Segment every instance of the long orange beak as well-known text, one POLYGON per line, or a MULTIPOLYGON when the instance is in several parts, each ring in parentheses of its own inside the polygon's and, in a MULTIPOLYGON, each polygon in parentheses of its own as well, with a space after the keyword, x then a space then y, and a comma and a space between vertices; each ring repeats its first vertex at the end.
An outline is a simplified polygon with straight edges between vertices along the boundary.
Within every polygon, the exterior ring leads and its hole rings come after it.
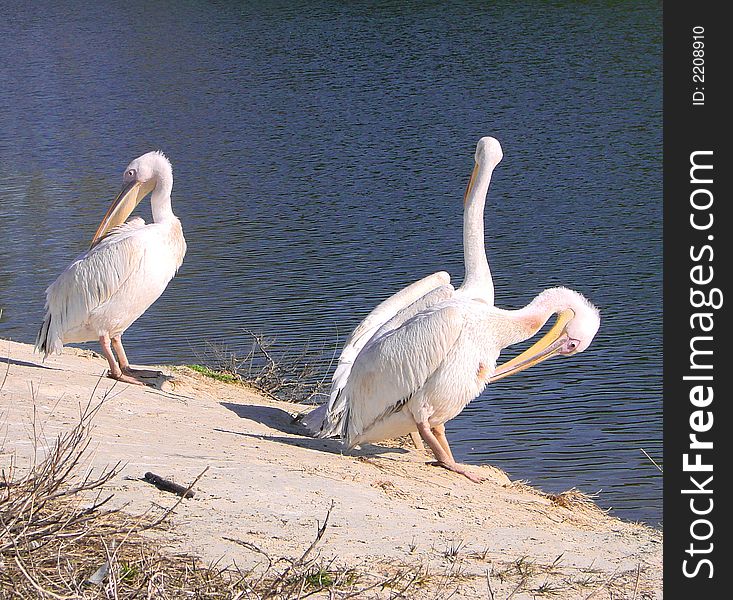
POLYGON ((93 237, 90 244, 90 248, 92 248, 115 227, 123 224, 131 213, 147 194, 151 192, 154 187, 154 182, 145 182, 133 181, 124 185, 124 186, 108 210, 93 237))
POLYGON ((470 194, 475 182, 479 168, 478 164, 475 165, 468 183, 465 191, 464 196, 463 202, 465 207, 467 199, 470 194))
POLYGON ((566 329, 567 325, 575 316, 574 310, 566 309, 559 313, 556 322, 548 332, 537 342, 518 356, 497 367, 493 374, 489 379, 490 383, 527 369, 556 355, 569 338, 566 329))

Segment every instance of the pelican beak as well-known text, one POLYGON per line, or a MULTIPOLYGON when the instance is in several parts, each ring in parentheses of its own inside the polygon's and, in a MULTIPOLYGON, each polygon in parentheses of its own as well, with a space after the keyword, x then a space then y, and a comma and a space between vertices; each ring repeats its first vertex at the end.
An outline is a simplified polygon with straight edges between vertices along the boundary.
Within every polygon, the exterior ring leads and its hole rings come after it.
POLYGON ((475 164, 474 168, 464 194, 464 208, 468 197, 469 196, 474 185, 478 170, 479 169, 478 164, 475 164))
POLYGON ((566 309, 559 313, 556 322, 548 332, 536 343, 519 355, 496 368, 489 380, 490 383, 529 368, 549 358, 558 353, 569 339, 566 329, 567 325, 575 316, 574 310, 566 309))
POLYGON ((90 248, 94 247, 109 231, 125 222, 128 217, 145 196, 153 190, 155 184, 154 181, 146 182, 134 181, 125 184, 108 210, 93 237, 90 244, 90 248))

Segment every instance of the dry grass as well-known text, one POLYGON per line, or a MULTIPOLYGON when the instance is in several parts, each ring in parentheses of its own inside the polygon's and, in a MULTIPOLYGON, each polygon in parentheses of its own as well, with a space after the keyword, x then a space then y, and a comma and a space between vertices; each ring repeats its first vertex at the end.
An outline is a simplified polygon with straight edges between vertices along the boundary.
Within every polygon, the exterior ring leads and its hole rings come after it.
POLYGON ((599 494, 591 494, 583 492, 574 487, 561 493, 550 493, 531 486, 525 481, 521 480, 516 480, 511 482, 511 487, 548 499, 555 506, 565 508, 572 512, 567 516, 595 514, 599 517, 603 517, 607 516, 608 512, 597 505, 596 500, 599 494))
POLYGON ((297 351, 277 347, 276 340, 244 329, 248 342, 244 350, 233 350, 222 344, 207 343, 203 351, 196 354, 202 364, 190 366, 204 375, 229 383, 238 382, 245 384, 274 399, 297 403, 318 403, 327 397, 325 391, 330 382, 326 378, 331 365, 323 366, 324 348, 314 349, 307 345, 297 351))
POLYGON ((311 596, 334 598, 412 598, 430 578, 421 566, 379 567, 365 564, 359 568, 347 567, 323 558, 317 548, 327 529, 332 506, 317 529, 313 542, 296 558, 274 558, 247 540, 230 539, 262 558, 258 567, 243 572, 235 565, 204 564, 197 556, 168 554, 161 549, 170 516, 185 498, 180 497, 168 508, 156 508, 142 515, 132 516, 120 508, 109 508, 112 495, 105 492, 105 485, 119 474, 119 464, 94 473, 86 464, 92 421, 108 397, 109 392, 99 404, 82 406, 78 421, 70 430, 62 433, 50 444, 44 445, 34 419, 32 431, 35 443, 32 464, 21 467, 5 448, 0 448, 11 460, 7 467, 0 471, 0 599, 34 598, 55 599, 251 599, 256 600, 305 598, 311 596))
POLYGON ((582 598, 586 600, 596 599, 631 598, 638 600, 651 600, 654 596, 653 591, 640 587, 640 577, 645 570, 640 562, 635 570, 619 571, 610 574, 592 566, 581 568, 572 568, 563 564, 563 555, 559 555, 551 564, 543 564, 524 556, 507 563, 494 563, 487 575, 487 585, 490 599, 495 597, 492 585, 502 584, 507 592, 502 597, 510 600, 518 597, 545 598, 582 598))
MULTIPOLYGON (((320 598, 441 599, 468 597, 507 598, 607 598, 626 597, 643 600, 654 596, 648 588, 646 569, 641 563, 635 570, 610 573, 590 567, 579 569, 562 564, 562 554, 551 564, 542 564, 527 557, 512 559, 499 555, 489 558, 490 550, 473 551, 459 539, 418 554, 414 538, 408 547, 413 564, 388 564, 371 561, 349 566, 321 555, 332 509, 322 514, 311 544, 294 557, 271 556, 247 539, 229 539, 258 558, 251 569, 243 570, 234 565, 206 564, 195 556, 174 554, 161 549, 171 534, 171 517, 186 499, 172 497, 168 508, 154 508, 142 515, 129 515, 124 508, 112 509, 107 484, 119 475, 119 464, 93 471, 87 464, 93 420, 107 399, 106 395, 99 404, 81 407, 77 423, 45 445, 40 427, 31 427, 34 445, 31 465, 12 460, 0 473, 0 598, 89 599, 273 599, 320 598), (485 579, 476 578, 476 562, 485 568, 485 579)), ((556 495, 533 490, 561 508, 552 514, 587 510, 601 512, 590 496, 574 489, 556 495)), ((373 484, 388 494, 401 494, 390 480, 380 479, 373 484)), ((8 373, 0 362, 0 391, 8 373)), ((0 440, 0 455, 11 456, 0 440)))
POLYGON ((556 505, 572 510, 597 511, 606 514, 595 502, 597 495, 584 493, 576 488, 572 488, 559 494, 547 493, 543 494, 556 505))
POLYGON ((118 509, 106 508, 113 495, 104 493, 104 485, 118 474, 119 464, 95 473, 84 464, 91 440, 89 433, 92 420, 106 400, 107 396, 96 406, 89 404, 82 408, 78 422, 68 431, 61 433, 51 445, 45 447, 34 418, 32 430, 34 446, 31 465, 18 467, 13 454, 7 467, 2 469, 0 487, 0 598, 96 598, 138 597, 125 593, 134 589, 138 595, 143 583, 138 576, 160 561, 149 548, 143 532, 160 526, 173 509, 163 510, 133 517, 118 509))

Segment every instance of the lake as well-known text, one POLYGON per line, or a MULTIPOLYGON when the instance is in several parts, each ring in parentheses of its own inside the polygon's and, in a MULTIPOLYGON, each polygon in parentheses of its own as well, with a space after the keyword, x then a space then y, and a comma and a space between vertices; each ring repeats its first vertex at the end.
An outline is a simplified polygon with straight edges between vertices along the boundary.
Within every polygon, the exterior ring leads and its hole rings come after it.
MULTIPOLYGON (((486 209, 486 243, 499 307, 519 309, 545 288, 561 284, 586 294, 602 311, 602 326, 589 351, 566 360, 557 359, 492 385, 446 427, 457 459, 472 464, 490 463, 549 492, 578 487, 618 516, 657 525, 662 521, 662 476, 643 452, 662 462, 662 3, 476 2, 144 2, 133 0, 118 6, 76 2, 15 4, 0 27, 0 337, 32 343, 43 316, 44 290, 76 255, 83 251, 120 185, 128 161, 151 149, 163 149, 174 166, 173 208, 182 221, 189 248, 185 263, 164 294, 124 335, 132 363, 197 363, 210 344, 240 353, 249 348, 248 329, 275 339, 275 348, 296 353, 305 346, 322 349, 318 369, 328 376, 329 361, 356 324, 380 301, 415 279, 446 269, 457 286, 462 280, 462 198, 478 138, 489 134, 501 140, 505 158, 494 173, 486 209)), ((148 201, 136 213, 150 220, 148 201)))

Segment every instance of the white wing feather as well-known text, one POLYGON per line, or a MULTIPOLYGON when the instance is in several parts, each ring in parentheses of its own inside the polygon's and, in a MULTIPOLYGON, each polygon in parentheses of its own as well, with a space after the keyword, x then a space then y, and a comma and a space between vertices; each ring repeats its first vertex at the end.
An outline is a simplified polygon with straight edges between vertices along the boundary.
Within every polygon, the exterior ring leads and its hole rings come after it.
POLYGON ((442 271, 435 273, 413 283, 394 294, 376 306, 353 331, 342 351, 340 358, 348 354, 355 348, 361 349, 376 330, 393 317, 401 310, 408 306, 432 290, 443 285, 450 284, 450 275, 446 272, 442 271))
MULTIPOLYGON (((400 311, 393 317, 379 328, 366 343, 367 346, 371 341, 381 337, 391 331, 399 328, 405 323, 415 316, 445 300, 449 299, 454 295, 455 289, 449 284, 434 289, 400 311)), ((334 377, 327 409, 324 414, 321 437, 325 437, 339 434, 343 427, 343 421, 348 410, 347 397, 341 394, 341 390, 347 385, 353 362, 359 357, 357 356, 347 366, 348 368, 338 380, 334 377)))
POLYGON ((442 270, 417 281, 394 294, 375 307, 353 331, 341 352, 333 375, 329 400, 303 417, 302 422, 312 433, 324 437, 334 436, 340 425, 337 418, 332 418, 333 407, 341 390, 346 385, 352 365, 362 349, 376 333, 389 323, 394 328, 421 309, 405 313, 405 317, 400 319, 402 312, 410 308, 417 302, 426 299, 423 308, 442 299, 444 294, 435 297, 434 292, 443 288, 454 289, 450 285, 450 275, 442 270))
POLYGON ((347 342, 339 357, 338 364, 332 378, 332 387, 331 398, 345 385, 351 366, 361 350, 377 331, 388 327, 392 328, 396 327, 425 307, 433 304, 447 296, 453 289, 449 284, 450 278, 449 274, 445 272, 437 272, 406 287, 381 303, 357 326, 347 342), (415 310, 410 309, 419 303, 415 310), (435 293, 442 289, 442 293, 435 293))
POLYGON ((46 290, 46 315, 36 341, 36 350, 45 354, 60 353, 67 333, 84 327, 92 310, 98 308, 110 299, 139 266, 145 251, 144 246, 133 235, 146 225, 142 218, 136 218, 117 227, 91 249, 72 262, 46 290))
POLYGON ((343 410, 340 433, 349 446, 360 436, 381 420, 398 411, 420 390, 441 365, 461 335, 464 319, 460 308, 450 303, 442 303, 419 313, 400 326, 373 338, 360 353, 352 368, 348 381, 339 396, 339 408, 343 410))

